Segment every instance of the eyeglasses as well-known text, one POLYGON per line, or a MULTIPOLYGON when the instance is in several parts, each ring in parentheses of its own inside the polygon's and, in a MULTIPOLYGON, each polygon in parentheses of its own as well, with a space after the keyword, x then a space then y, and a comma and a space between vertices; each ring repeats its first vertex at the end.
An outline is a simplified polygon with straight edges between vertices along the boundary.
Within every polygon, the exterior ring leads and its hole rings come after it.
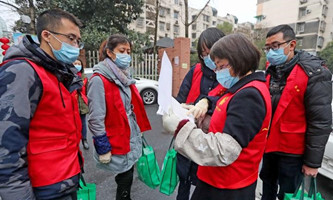
POLYGON ((76 45, 81 49, 84 47, 84 43, 73 34, 65 34, 52 31, 49 31, 50 33, 64 36, 69 40, 71 44, 76 45))
POLYGON ((218 71, 226 68, 230 68, 230 66, 228 62, 227 64, 219 66, 216 67, 216 71, 218 71))
POLYGON ((265 46, 262 50, 266 53, 268 53, 270 49, 277 50, 281 47, 280 46, 286 43, 288 43, 293 40, 288 40, 286 41, 281 43, 277 42, 274 42, 270 45, 265 46))

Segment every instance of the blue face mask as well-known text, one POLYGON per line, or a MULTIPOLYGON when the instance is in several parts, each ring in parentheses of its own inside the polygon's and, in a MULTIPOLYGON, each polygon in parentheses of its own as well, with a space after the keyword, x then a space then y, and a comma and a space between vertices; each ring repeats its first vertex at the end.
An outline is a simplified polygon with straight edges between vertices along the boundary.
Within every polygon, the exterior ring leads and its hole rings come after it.
POLYGON ((219 83, 224 87, 228 89, 232 87, 233 85, 239 81, 239 78, 237 77, 233 77, 230 75, 229 68, 225 68, 221 70, 215 72, 216 74, 216 78, 219 83))
MULTIPOLYGON (((290 52, 289 52, 287 56, 286 54, 285 56, 284 51, 285 46, 284 48, 280 48, 276 50, 270 49, 269 51, 266 55, 266 57, 270 64, 274 65, 272 66, 280 65, 286 62, 290 52)), ((287 47, 289 45, 288 43, 287 47)))
POLYGON ((82 66, 80 65, 74 65, 76 69, 80 72, 82 68, 82 66))
POLYGON ((216 65, 215 64, 211 59, 209 55, 208 55, 204 57, 203 58, 204 62, 207 67, 212 70, 215 70, 216 69, 216 65))
POLYGON ((131 60, 131 56, 127 54, 125 54, 117 53, 116 56, 116 58, 114 62, 119 68, 124 69, 128 68, 130 65, 131 60))
POLYGON ((80 49, 76 47, 70 45, 70 44, 63 42, 62 42, 56 37, 52 34, 52 36, 58 40, 61 44, 61 46, 60 50, 55 50, 49 42, 49 44, 56 59, 61 62, 68 64, 75 62, 80 53, 80 49))

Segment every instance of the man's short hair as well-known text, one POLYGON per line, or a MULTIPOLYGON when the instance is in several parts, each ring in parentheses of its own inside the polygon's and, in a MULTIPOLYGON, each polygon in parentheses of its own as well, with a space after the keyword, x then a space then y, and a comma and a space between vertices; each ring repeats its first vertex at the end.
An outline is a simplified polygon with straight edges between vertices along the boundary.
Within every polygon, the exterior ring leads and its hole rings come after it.
POLYGON ((283 34, 283 39, 286 40, 294 40, 296 39, 294 30, 288 25, 286 24, 281 24, 283 25, 279 25, 271 29, 267 34, 266 38, 271 37, 271 36, 276 34, 280 32, 284 33, 283 34))
POLYGON ((66 19, 70 21, 79 27, 83 26, 82 25, 81 21, 76 17, 72 14, 66 11, 59 9, 52 9, 44 11, 40 14, 37 20, 37 26, 36 24, 37 34, 38 40, 41 41, 41 34, 43 30, 49 30, 53 29, 53 30, 61 26, 61 21, 62 19, 66 19))

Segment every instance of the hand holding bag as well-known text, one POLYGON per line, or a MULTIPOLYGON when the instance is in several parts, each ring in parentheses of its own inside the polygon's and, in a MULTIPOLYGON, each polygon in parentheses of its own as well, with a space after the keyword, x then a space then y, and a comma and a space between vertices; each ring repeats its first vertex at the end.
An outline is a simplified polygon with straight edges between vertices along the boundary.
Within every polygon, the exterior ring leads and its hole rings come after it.
POLYGON ((148 144, 144 137, 142 135, 142 155, 139 159, 137 163, 137 169, 139 180, 140 180, 148 186, 153 189, 154 189, 160 185, 160 171, 156 158, 155 153, 152 147, 148 145, 148 144))
POLYGON ((311 180, 309 192, 308 195, 305 191, 305 179, 303 176, 303 180, 302 180, 294 193, 286 193, 284 197, 284 200, 324 200, 321 195, 317 190, 316 178, 312 177, 311 176, 311 180))
POLYGON ((171 148, 173 145, 174 137, 173 137, 170 144, 169 149, 167 152, 165 157, 164 160, 162 168, 161 177, 160 192, 167 195, 171 195, 174 191, 179 181, 179 178, 176 171, 176 165, 177 157, 176 159, 177 152, 172 148, 171 148))

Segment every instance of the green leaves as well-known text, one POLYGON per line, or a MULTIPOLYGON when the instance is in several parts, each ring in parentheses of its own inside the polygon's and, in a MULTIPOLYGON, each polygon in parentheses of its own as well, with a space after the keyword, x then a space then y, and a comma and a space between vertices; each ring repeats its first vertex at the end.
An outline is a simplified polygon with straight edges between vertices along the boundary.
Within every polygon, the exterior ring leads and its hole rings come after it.
POLYGON ((327 45, 323 50, 318 53, 318 55, 322 58, 326 60, 326 64, 330 71, 332 72, 333 70, 333 41, 331 41, 331 42, 327 44, 327 45))

